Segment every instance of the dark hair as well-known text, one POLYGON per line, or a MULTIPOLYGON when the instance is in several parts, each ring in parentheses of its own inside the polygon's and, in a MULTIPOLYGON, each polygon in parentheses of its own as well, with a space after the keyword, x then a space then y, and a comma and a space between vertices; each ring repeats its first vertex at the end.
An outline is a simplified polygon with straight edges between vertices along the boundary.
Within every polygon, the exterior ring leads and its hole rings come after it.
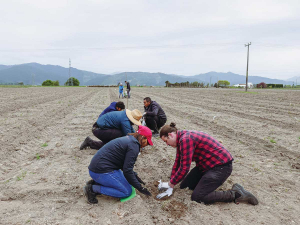
POLYGON ((151 102, 151 98, 150 97, 146 97, 143 99, 147 101, 145 102, 151 102))
POLYGON ((121 110, 125 109, 125 106, 123 102, 121 101, 120 101, 116 103, 116 107, 123 109, 121 110))
POLYGON ((160 133, 160 139, 162 136, 166 136, 167 137, 169 133, 176 132, 177 132, 176 124, 173 122, 171 122, 170 125, 166 125, 161 128, 160 133))
POLYGON ((148 138, 145 138, 147 137, 140 135, 142 134, 136 133, 130 133, 127 135, 130 135, 134 137, 138 140, 139 144, 142 145, 142 141, 148 138))

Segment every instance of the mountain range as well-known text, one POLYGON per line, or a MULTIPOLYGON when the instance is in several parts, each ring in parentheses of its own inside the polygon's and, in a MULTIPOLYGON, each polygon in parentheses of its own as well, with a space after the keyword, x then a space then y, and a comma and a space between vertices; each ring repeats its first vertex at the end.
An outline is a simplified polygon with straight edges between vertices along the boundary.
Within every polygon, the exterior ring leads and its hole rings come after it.
MULTIPOLYGON (((246 79, 244 75, 235 74, 230 72, 226 73, 214 72, 209 72, 204 74, 200 74, 192 76, 187 76, 171 74, 140 72, 122 72, 111 75, 107 74, 102 74, 71 68, 70 71, 71 76, 77 78, 82 86, 89 85, 116 85, 120 82, 124 83, 126 79, 130 82, 132 86, 138 85, 157 86, 164 86, 166 81, 172 83, 179 82, 177 83, 186 82, 195 82, 193 81, 208 83, 214 83, 220 80, 225 80, 229 81, 231 85, 236 84, 244 84, 246 79)), ((60 66, 50 65, 43 65, 36 63, 26 63, 28 64, 12 65, 0 65, 0 83, 5 84, 23 82, 24 84, 41 85, 44 80, 58 80, 61 86, 65 83, 69 77, 69 68, 65 68, 60 66)), ((271 79, 266 77, 254 76, 249 75, 248 82, 255 84, 262 82, 269 84, 271 83, 278 84, 288 84, 292 85, 297 79, 300 84, 300 77, 295 77, 288 80, 271 79)))

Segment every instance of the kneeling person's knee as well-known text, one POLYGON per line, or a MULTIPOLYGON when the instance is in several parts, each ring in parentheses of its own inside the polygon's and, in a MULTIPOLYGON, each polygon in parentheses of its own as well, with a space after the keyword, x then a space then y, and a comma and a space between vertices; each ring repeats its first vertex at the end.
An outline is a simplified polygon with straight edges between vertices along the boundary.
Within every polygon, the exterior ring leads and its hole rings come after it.
POLYGON ((125 197, 129 197, 132 193, 132 189, 130 185, 130 188, 128 188, 124 189, 123 194, 124 192, 125 197))
POLYGON ((191 200, 194 201, 199 202, 197 203, 203 202, 204 198, 204 196, 198 193, 197 193, 194 191, 191 196, 191 200))

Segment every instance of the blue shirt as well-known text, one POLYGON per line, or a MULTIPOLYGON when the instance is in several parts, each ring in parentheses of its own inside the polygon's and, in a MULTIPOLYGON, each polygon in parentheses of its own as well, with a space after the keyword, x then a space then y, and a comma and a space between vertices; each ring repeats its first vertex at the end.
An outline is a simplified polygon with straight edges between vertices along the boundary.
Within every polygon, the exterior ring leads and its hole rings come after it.
POLYGON ((138 141, 134 136, 128 135, 128 136, 117 138, 111 141, 106 144, 94 155, 88 168, 95 173, 106 173, 121 169, 127 181, 134 187, 138 189, 141 189, 141 184, 137 180, 133 168, 137 158, 140 151, 140 145, 138 141))
POLYGON ((135 133, 135 132, 131 124, 131 123, 126 114, 126 111, 115 111, 106 114, 98 118, 97 123, 100 129, 118 129, 122 131, 123 136, 125 136, 129 133, 135 133))

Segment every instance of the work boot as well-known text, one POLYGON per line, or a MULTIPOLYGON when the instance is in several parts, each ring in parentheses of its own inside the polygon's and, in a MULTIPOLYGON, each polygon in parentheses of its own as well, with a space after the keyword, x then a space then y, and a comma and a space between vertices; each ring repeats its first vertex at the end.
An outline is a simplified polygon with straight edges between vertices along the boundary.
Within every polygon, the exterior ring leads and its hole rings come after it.
POLYGON ((90 140, 91 142, 91 138, 88 136, 81 145, 80 147, 80 151, 81 150, 85 149, 90 146, 89 143, 90 140))
POLYGON ((234 202, 236 203, 241 202, 248 202, 249 204, 256 205, 258 204, 258 201, 256 197, 251 193, 245 190, 241 185, 236 183, 236 184, 233 185, 231 190, 234 192, 235 192, 235 198, 234 202))
POLYGON ((92 179, 88 181, 87 180, 86 185, 92 184, 90 185, 95 185, 97 183, 92 179))
POLYGON ((92 185, 90 184, 88 185, 86 185, 83 189, 84 193, 87 198, 88 203, 93 204, 97 204, 98 202, 97 198, 96 197, 97 194, 93 192, 92 187, 92 185))

